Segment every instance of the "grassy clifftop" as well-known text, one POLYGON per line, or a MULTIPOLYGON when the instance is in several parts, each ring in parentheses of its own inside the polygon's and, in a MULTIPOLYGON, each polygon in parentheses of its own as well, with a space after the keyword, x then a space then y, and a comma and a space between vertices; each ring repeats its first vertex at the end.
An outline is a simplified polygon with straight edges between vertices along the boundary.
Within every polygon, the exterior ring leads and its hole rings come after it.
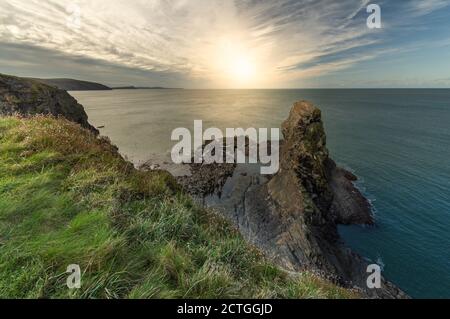
POLYGON ((114 147, 105 139, 98 138, 91 132, 67 120, 41 116, 28 118, 0 117, 0 297, 53 298, 274 298, 353 298, 355 293, 338 287, 309 273, 290 275, 279 269, 263 258, 257 250, 249 246, 233 228, 222 219, 198 207, 180 191, 170 175, 162 172, 143 172, 136 170, 119 155, 114 147), (69 290, 66 285, 66 269, 69 264, 79 264, 82 270, 81 289, 69 290))

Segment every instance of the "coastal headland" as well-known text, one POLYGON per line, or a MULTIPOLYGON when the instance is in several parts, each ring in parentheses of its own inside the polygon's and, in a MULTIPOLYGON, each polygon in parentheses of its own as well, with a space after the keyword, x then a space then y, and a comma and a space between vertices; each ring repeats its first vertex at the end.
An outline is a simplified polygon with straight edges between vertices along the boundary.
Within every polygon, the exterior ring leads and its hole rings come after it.
POLYGON ((10 229, 9 235, 2 239, 2 260, 7 260, 3 274, 17 273, 23 261, 30 266, 31 275, 19 282, 8 282, 12 276, 0 278, 0 286, 8 287, 7 296, 64 296, 68 293, 60 286, 64 278, 51 277, 69 264, 78 261, 85 271, 84 290, 76 292, 78 297, 106 297, 110 296, 195 298, 242 297, 271 298, 408 298, 401 290, 383 278, 381 289, 367 289, 367 262, 344 245, 337 231, 337 224, 374 224, 370 204, 353 184, 357 177, 336 165, 329 155, 320 110, 307 101, 296 102, 282 128, 284 137, 280 150, 280 171, 264 178, 237 164, 190 164, 191 175, 175 178, 165 171, 148 169, 139 170, 122 158, 117 149, 90 124, 82 106, 66 92, 33 80, 0 75, 0 112, 2 116, 0 128, 2 167, 0 201, 6 209, 2 216, 1 229, 10 229), (18 255, 14 254, 25 235, 28 242, 18 255))

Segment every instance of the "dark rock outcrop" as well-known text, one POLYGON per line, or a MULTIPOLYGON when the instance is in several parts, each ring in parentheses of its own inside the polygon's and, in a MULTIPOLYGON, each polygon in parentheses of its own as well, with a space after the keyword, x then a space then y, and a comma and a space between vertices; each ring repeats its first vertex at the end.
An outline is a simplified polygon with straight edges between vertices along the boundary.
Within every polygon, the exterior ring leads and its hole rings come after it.
POLYGON ((302 201, 303 211, 307 212, 311 205, 317 211, 311 217, 320 221, 325 218, 339 224, 373 224, 371 208, 367 200, 353 184, 358 178, 351 173, 337 166, 333 160, 329 157, 329 153, 326 147, 326 136, 321 118, 321 112, 310 103, 303 101, 295 104, 290 113, 289 117, 282 125, 284 139, 280 152, 280 172, 273 177, 268 186, 274 200, 279 197, 279 192, 283 190, 282 184, 295 185, 296 189, 302 193, 296 198, 302 201))
POLYGON ((6 115, 19 114, 25 116, 41 114, 57 116, 61 116, 71 121, 78 123, 83 127, 88 129, 98 134, 97 129, 90 125, 88 121, 88 117, 82 106, 71 96, 65 91, 59 89, 39 82, 34 80, 22 78, 0 74, 0 115, 6 115))
MULTIPOLYGON (((321 112, 310 103, 303 101, 295 104, 290 113, 289 117, 282 125, 284 139, 281 144, 280 153, 280 171, 272 177, 259 176, 259 169, 248 169, 252 166, 238 164, 234 172, 224 185, 216 185, 216 191, 211 194, 192 194, 197 197, 202 195, 204 204, 217 210, 233 221, 245 238, 260 248, 280 265, 290 271, 299 271, 305 269, 317 272, 344 286, 357 287, 368 297, 383 298, 402 298, 407 296, 393 285, 383 279, 382 289, 368 289, 366 284, 368 263, 345 246, 341 240, 337 228, 337 224, 366 224, 370 225, 374 223, 370 204, 353 184, 357 177, 351 173, 337 166, 330 157, 326 145, 326 137, 321 119, 321 112)), ((214 165, 207 168, 208 176, 213 176, 214 165)), ((214 189, 215 180, 211 177, 208 189, 214 189)), ((222 171, 221 167, 217 167, 218 172, 222 171)), ((201 174, 197 170, 194 175, 201 174)))

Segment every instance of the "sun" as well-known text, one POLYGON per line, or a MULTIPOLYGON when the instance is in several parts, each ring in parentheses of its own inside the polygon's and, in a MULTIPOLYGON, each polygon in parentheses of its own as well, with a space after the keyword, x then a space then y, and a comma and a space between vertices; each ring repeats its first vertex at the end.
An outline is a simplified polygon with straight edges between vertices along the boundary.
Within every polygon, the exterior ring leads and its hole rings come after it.
POLYGON ((252 80, 255 72, 253 63, 252 62, 249 58, 240 56, 230 60, 230 63, 229 70, 233 79, 239 82, 248 82, 252 80))
POLYGON ((262 64, 259 54, 245 41, 241 41, 236 37, 222 37, 214 42, 210 49, 204 51, 207 53, 208 69, 211 70, 210 77, 214 82, 219 83, 220 87, 235 88, 248 88, 257 86, 261 78, 261 68, 262 64))

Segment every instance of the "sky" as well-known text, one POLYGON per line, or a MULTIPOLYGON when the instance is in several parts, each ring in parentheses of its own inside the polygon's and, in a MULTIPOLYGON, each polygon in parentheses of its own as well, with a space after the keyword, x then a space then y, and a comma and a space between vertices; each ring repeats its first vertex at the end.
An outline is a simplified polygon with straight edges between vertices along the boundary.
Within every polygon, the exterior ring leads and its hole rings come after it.
POLYGON ((94 81, 113 86, 131 85, 194 88, 407 88, 450 87, 450 0, 303 0, 93 0, 0 0, 0 73, 43 78, 72 78, 94 81), (367 7, 371 2, 381 6, 381 29, 370 29, 367 25, 367 7))

